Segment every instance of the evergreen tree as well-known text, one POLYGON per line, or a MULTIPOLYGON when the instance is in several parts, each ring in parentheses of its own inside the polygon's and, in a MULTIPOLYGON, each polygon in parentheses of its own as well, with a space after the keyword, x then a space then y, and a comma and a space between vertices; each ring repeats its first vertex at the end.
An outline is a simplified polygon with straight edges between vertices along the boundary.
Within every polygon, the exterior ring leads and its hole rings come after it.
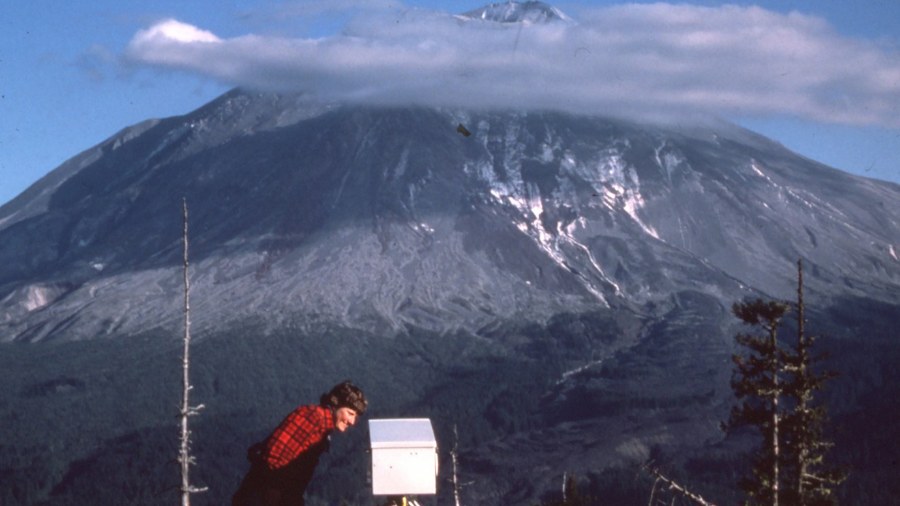
POLYGON ((827 418, 825 405, 815 405, 814 396, 834 374, 829 372, 818 373, 814 369, 822 357, 813 354, 812 349, 817 337, 805 332, 805 309, 803 297, 803 280, 802 261, 798 260, 797 337, 792 353, 786 357, 785 370, 789 373, 783 390, 793 409, 784 418, 784 433, 790 453, 786 457, 786 463, 791 469, 792 482, 788 488, 786 498, 790 503, 811 506, 828 506, 836 504, 835 489, 846 477, 838 470, 825 464, 825 454, 834 445, 825 438, 824 428, 827 418))
POLYGON ((815 404, 815 395, 833 374, 814 371, 823 357, 812 353, 816 337, 806 333, 803 294, 802 262, 798 260, 797 337, 792 347, 786 348, 779 344, 778 333, 782 320, 790 309, 790 305, 778 302, 766 302, 760 299, 733 305, 733 313, 746 324, 763 328, 763 335, 741 334, 736 335, 736 342, 746 349, 746 355, 734 354, 735 369, 731 386, 740 404, 734 407, 725 427, 753 426, 759 430, 764 442, 754 456, 752 476, 742 481, 741 486, 748 496, 748 504, 824 506, 836 505, 835 487, 843 481, 843 474, 825 464, 825 455, 832 444, 824 437, 824 426, 827 418, 824 405, 815 404))
POLYGON ((763 444, 753 457, 752 478, 743 480, 740 485, 749 498, 749 504, 779 504, 780 464, 780 439, 779 435, 780 417, 779 401, 782 395, 782 386, 779 380, 783 356, 778 345, 777 334, 780 322, 789 309, 787 304, 757 300, 734 304, 731 311, 747 325, 762 327, 764 334, 760 335, 741 333, 736 336, 737 343, 747 349, 747 355, 735 354, 732 358, 735 365, 731 386, 740 403, 732 409, 726 428, 732 428, 749 425, 758 428, 763 438, 763 444))

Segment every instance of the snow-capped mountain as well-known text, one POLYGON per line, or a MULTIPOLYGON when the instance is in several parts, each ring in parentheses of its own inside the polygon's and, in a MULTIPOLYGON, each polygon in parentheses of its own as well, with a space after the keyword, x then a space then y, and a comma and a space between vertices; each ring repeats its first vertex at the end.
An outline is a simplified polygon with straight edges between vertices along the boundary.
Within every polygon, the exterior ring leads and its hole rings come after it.
MULTIPOLYGON (((178 336, 182 325, 182 197, 190 211, 192 326, 195 335, 226 350, 237 329, 252 329, 253 335, 290 335, 299 348, 290 365, 304 371, 350 363, 385 411, 451 413, 438 420, 445 435, 449 417, 470 435, 461 445, 463 474, 481 485, 465 491, 474 501, 532 502, 565 471, 599 470, 645 459, 655 450, 694 451, 721 439, 718 427, 730 404, 728 383, 736 322, 727 309, 744 297, 794 297, 796 260, 805 260, 808 306, 841 344, 861 333, 886 361, 896 349, 884 331, 900 306, 900 186, 850 175, 795 155, 777 143, 725 122, 686 126, 661 126, 551 112, 486 111, 320 104, 303 97, 233 91, 187 115, 141 123, 70 160, 0 209, 0 340, 11 342, 126 340, 149 334, 178 336)), ((55 385, 103 385, 66 377, 26 387, 28 392, 54 391, 55 385)), ((229 406, 243 402, 216 385, 206 393, 210 403, 229 406)), ((77 487, 78 480, 62 481, 56 488, 77 487)), ((270 389, 269 378, 247 376, 270 389)), ((866 392, 887 387, 873 379, 866 392)))
POLYGON ((527 23, 531 24, 557 21, 572 22, 571 18, 560 10, 543 2, 537 1, 513 2, 504 2, 492 3, 484 7, 470 11, 459 16, 462 18, 477 19, 502 23, 527 23))
POLYGON ((796 156, 776 144, 727 124, 677 130, 552 113, 475 112, 323 106, 292 98, 234 92, 187 116, 139 125, 76 157, 1 210, 0 298, 4 340, 85 339, 177 325, 180 200, 186 196, 191 211, 196 297, 217 310, 197 313, 196 324, 211 331, 264 310, 274 322, 307 318, 309 314, 351 327, 373 327, 391 333, 412 324, 442 331, 457 328, 473 332, 497 321, 529 317, 541 322, 557 313, 623 304, 655 304, 682 289, 697 290, 727 301, 754 294, 790 297, 792 264, 802 256, 809 264, 808 288, 825 296, 847 293, 895 302, 900 271, 897 186, 844 174, 796 156), (468 138, 456 132, 459 124, 472 133, 468 138))

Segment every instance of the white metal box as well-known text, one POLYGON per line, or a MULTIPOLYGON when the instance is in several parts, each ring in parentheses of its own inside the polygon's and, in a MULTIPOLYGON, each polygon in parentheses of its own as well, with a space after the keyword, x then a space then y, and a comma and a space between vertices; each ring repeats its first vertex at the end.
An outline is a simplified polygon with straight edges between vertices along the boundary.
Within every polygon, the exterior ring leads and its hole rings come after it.
POLYGON ((406 419, 369 419, 369 426, 372 461, 372 483, 373 495, 402 495, 435 494, 438 469, 437 445, 430 419, 424 418, 410 418, 406 419))

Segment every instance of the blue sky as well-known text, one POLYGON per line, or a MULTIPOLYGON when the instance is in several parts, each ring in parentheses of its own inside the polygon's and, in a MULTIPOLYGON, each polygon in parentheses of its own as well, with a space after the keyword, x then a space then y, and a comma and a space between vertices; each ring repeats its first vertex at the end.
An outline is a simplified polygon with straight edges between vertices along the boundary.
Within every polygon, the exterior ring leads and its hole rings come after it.
POLYGON ((633 3, 574 1, 553 2, 575 22, 562 28, 531 27, 518 33, 471 24, 462 27, 443 14, 464 12, 487 4, 481 1, 317 0, 276 2, 192 0, 141 2, 127 0, 79 2, 32 0, 0 3, 0 204, 5 203, 65 160, 144 119, 186 114, 236 85, 283 90, 306 89, 330 98, 391 103, 407 101, 440 105, 499 105, 605 112, 642 117, 678 118, 696 112, 724 117, 770 137, 805 156, 846 171, 900 183, 900 2, 893 0, 840 1, 836 0, 633 3))

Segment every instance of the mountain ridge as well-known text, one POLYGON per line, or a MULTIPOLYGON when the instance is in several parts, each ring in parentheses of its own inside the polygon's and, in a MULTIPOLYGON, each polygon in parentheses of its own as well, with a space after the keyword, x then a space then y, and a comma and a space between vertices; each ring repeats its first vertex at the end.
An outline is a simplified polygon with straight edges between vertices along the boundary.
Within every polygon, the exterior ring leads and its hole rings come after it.
MULTIPOLYGON (((538 314, 549 315, 572 303, 585 308, 621 295, 640 304, 665 293, 663 278, 634 273, 648 266, 635 261, 640 255, 696 263, 692 284, 716 271, 740 281, 737 284, 779 296, 788 295, 790 285, 742 250, 759 249, 766 261, 786 264, 791 258, 805 257, 810 264, 810 289, 858 278, 870 285, 856 292, 892 300, 891 286, 900 278, 889 236, 900 233, 896 220, 864 209, 870 199, 896 207, 896 187, 827 170, 736 129, 738 137, 751 139, 735 152, 733 140, 702 129, 699 138, 613 120, 593 119, 560 113, 473 113, 424 109, 341 107, 306 102, 301 96, 253 95, 234 91, 195 112, 127 130, 90 150, 34 186, 43 189, 54 179, 64 179, 48 202, 49 215, 86 211, 87 215, 65 224, 65 217, 34 219, 50 229, 56 248, 11 232, 19 224, 10 222, 0 230, 8 242, 18 240, 34 251, 28 257, 35 271, 58 267, 45 283, 56 287, 81 285, 101 273, 130 272, 134 267, 157 279, 151 284, 175 286, 148 272, 176 262, 179 243, 176 200, 187 194, 196 224, 192 241, 195 264, 202 274, 207 257, 237 254, 236 265, 253 264, 255 282, 271 274, 283 280, 303 275, 294 266, 279 263, 285 256, 324 269, 315 250, 346 251, 345 261, 329 263, 339 272, 322 271, 323 277, 351 283, 368 262, 396 255, 376 269, 383 273, 428 257, 420 255, 445 237, 452 242, 441 246, 470 255, 478 251, 482 234, 501 234, 507 242, 498 250, 482 250, 483 270, 500 259, 496 253, 518 243, 518 251, 535 251, 510 284, 494 293, 530 293, 544 281, 552 291, 567 286, 568 300, 538 314), (834 254, 819 249, 816 228, 847 231, 847 238, 833 240, 834 254), (353 223, 364 234, 356 247, 366 252, 353 256, 340 223, 353 223), (862 241, 874 244, 877 249, 843 265, 832 257, 853 258, 862 241), (455 134, 453 124, 467 124, 474 133, 471 139, 455 134), (802 177, 806 185, 828 193, 823 198, 789 180, 802 177), (841 195, 852 214, 835 207, 828 200, 841 195), (738 186, 763 206, 748 203, 731 188, 738 186), (756 224, 748 230, 725 221, 739 219, 756 224), (728 163, 741 170, 716 170, 712 161, 728 163), (794 213, 795 223, 779 223, 779 213, 794 213), (377 163, 368 151, 375 141, 382 153, 377 163), (774 227, 777 240, 759 234, 762 227, 774 227), (329 246, 315 246, 308 237, 318 234, 329 246), (870 197, 853 197, 852 188, 873 193, 870 197), (311 188, 323 189, 313 198, 301 194, 311 188), (135 237, 130 226, 151 227, 135 237), (697 215, 720 223, 696 222, 697 215), (582 138, 599 138, 603 141, 585 144, 582 138)), ((34 306, 40 282, 27 289, 14 281, 16 271, 28 271, 14 260, 19 251, 7 247, 7 268, 0 270, 0 296, 6 306, 34 306)), ((403 326, 388 314, 404 303, 400 293, 369 298, 388 304, 377 311, 400 330, 403 326)), ((406 295, 417 289, 411 277, 400 283, 406 295)), ((420 266, 415 277, 427 276, 446 256, 431 267, 420 266)), ((3 220, 13 219, 19 210, 11 203, 3 220)), ((345 314, 354 303, 339 295, 345 314)), ((200 294, 205 289, 202 279, 193 284, 200 294)), ((512 305, 499 312, 512 317, 512 305)), ((366 285, 357 286, 353 293, 365 293, 366 285)), ((738 297, 742 287, 727 289, 738 297)), ((449 286, 466 286, 461 278, 449 286)))
MULTIPOLYGON (((606 474, 663 455, 677 468, 715 461, 722 447, 745 448, 717 430, 728 411, 733 335, 741 328, 728 310, 738 300, 757 297, 793 300, 797 258, 804 260, 807 310, 847 380, 828 393, 850 430, 878 450, 855 460, 864 474, 894 440, 893 427, 869 424, 891 396, 892 361, 898 352, 890 328, 900 309, 900 268, 895 243, 900 234, 900 186, 852 176, 791 153, 780 144, 730 124, 658 125, 548 111, 468 110, 319 103, 304 95, 279 95, 234 90, 189 114, 138 124, 71 159, 0 210, 0 339, 10 352, 11 390, 0 397, 0 418, 8 421, 11 440, 0 441, 0 471, 23 477, 37 464, 48 477, 31 501, 104 496, 78 475, 105 480, 134 478, 121 465, 123 447, 158 464, 159 443, 169 420, 165 371, 183 327, 181 204, 186 197, 190 212, 192 333, 197 337, 197 395, 217 410, 201 430, 250 442, 299 395, 313 395, 315 386, 352 375, 372 396, 373 416, 431 416, 444 449, 459 424, 462 478, 475 483, 463 496, 474 502, 532 503, 554 489, 565 471, 606 474), (43 417, 64 405, 67 423, 92 435, 65 439, 73 430, 43 417), (37 440, 36 429, 52 435, 46 445, 70 449, 63 457, 38 444, 20 449, 18 441, 37 440)), ((245 463, 231 441, 207 440, 200 445, 221 502, 245 463)), ((331 474, 354 481, 365 474, 362 456, 322 463, 331 474)), ((312 497, 365 497, 364 484, 348 487, 324 482, 312 497)), ((733 502, 724 484, 731 465, 702 474, 723 502, 733 502)), ((358 451, 365 443, 354 436, 344 444, 358 451)))

